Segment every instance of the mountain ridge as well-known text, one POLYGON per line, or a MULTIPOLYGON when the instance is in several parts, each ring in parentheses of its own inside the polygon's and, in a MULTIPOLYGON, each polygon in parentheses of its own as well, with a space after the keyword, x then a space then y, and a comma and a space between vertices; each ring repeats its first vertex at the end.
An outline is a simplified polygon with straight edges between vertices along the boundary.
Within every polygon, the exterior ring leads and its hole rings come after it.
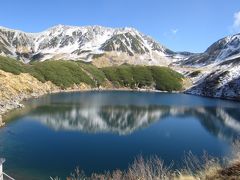
POLYGON ((38 33, 26 33, 22 31, 5 28, 0 27, 0 55, 12 57, 20 60, 26 63, 36 61, 44 61, 49 59, 58 60, 79 60, 89 62, 98 67, 102 67, 125 64, 140 65, 147 65, 168 66, 181 73, 192 81, 192 85, 186 90, 186 93, 214 97, 234 99, 240 99, 240 75, 239 71, 240 67, 240 33, 233 35, 227 36, 215 42, 206 49, 204 53, 175 52, 162 45, 149 36, 143 34, 137 30, 129 27, 123 28, 112 28, 100 26, 84 26, 80 27, 76 26, 57 25, 38 33))
POLYGON ((126 56, 126 59, 133 59, 133 63, 138 64, 147 64, 151 65, 168 64, 175 60, 180 58, 182 59, 186 57, 186 54, 177 53, 167 48, 159 43, 149 36, 145 35, 132 27, 118 28, 112 28, 100 26, 74 26, 56 25, 41 32, 35 33, 27 33, 23 31, 0 27, 0 53, 1 55, 19 59, 27 63, 31 61, 43 61, 49 59, 66 59, 75 60, 92 61, 94 56, 94 55, 115 53, 116 54, 120 52, 126 56), (137 59, 141 59, 142 61, 137 61, 137 59))

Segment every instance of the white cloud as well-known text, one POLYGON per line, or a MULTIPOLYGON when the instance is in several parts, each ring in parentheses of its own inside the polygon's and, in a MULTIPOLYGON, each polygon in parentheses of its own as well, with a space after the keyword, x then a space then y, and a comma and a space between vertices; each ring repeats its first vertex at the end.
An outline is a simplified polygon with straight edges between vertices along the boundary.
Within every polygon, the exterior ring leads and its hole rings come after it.
POLYGON ((171 29, 171 33, 174 35, 176 35, 178 33, 179 29, 171 29))
POLYGON ((232 26, 232 31, 236 32, 240 32, 240 10, 238 13, 237 11, 234 15, 234 22, 232 26))

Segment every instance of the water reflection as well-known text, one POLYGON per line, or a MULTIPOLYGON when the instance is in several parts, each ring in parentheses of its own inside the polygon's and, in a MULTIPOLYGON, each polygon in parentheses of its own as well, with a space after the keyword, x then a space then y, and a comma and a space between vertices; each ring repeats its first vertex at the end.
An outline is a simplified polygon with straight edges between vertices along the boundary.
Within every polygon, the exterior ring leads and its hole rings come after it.
POLYGON ((5 167, 9 174, 15 174, 22 177, 29 177, 21 179, 32 179, 40 174, 39 179, 45 179, 57 175, 62 177, 66 177, 72 169, 78 165, 88 173, 96 172, 104 172, 105 170, 126 169, 135 156, 141 154, 146 157, 156 155, 162 159, 167 163, 176 162, 181 162, 181 159, 185 152, 191 151, 198 156, 202 155, 202 151, 207 151, 211 155, 218 157, 224 157, 229 151, 231 142, 240 135, 240 118, 239 103, 180 94, 154 93, 116 92, 91 92, 87 93, 78 93, 60 94, 45 96, 41 98, 28 101, 25 104, 25 108, 14 111, 8 114, 8 125, 0 130, 0 154, 8 159, 5 167), (32 166, 32 170, 28 168, 32 166))
POLYGON ((69 106, 60 106, 56 105, 54 106, 48 106, 40 107, 34 110, 30 115, 31 117, 39 120, 48 126, 57 130, 78 130, 91 133, 106 132, 110 132, 120 134, 122 135, 129 134, 136 130, 140 128, 146 127, 153 122, 169 114, 169 107, 139 106, 109 106, 91 107, 69 106))
POLYGON ((56 130, 77 130, 85 132, 94 133, 107 132, 116 133, 122 135, 127 135, 141 128, 144 128, 157 121, 161 121, 169 117, 193 117, 199 121, 205 129, 214 135, 225 140, 232 141, 240 135, 240 120, 239 122, 240 113, 234 108, 202 107, 195 107, 191 108, 187 107, 162 106, 158 105, 147 105, 143 106, 131 105, 115 105, 95 106, 67 105, 69 104, 61 105, 56 104, 49 106, 40 106, 36 108, 30 113, 28 115, 32 118, 36 119, 48 126, 56 130))

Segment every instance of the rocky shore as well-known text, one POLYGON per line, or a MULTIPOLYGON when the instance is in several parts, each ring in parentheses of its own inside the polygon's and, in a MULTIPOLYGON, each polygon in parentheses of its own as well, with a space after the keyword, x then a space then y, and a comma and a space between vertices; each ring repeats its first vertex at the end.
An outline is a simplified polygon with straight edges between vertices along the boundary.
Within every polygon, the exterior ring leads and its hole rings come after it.
POLYGON ((0 126, 4 125, 2 115, 11 110, 16 108, 20 108, 24 106, 21 103, 23 100, 35 97, 38 97, 44 94, 59 90, 59 88, 50 82, 43 83, 28 74, 24 73, 17 75, 0 70, 0 83, 1 81, 0 88, 0 126))

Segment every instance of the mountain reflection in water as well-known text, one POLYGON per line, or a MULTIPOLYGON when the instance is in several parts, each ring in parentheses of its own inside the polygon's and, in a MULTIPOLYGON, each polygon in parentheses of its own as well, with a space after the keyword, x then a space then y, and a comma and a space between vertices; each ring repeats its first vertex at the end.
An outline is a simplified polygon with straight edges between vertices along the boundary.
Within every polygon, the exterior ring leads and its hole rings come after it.
POLYGON ((0 129, 0 154, 7 159, 7 163, 5 167, 7 173, 24 177, 19 179, 33 180, 36 176, 40 180, 49 178, 49 176, 60 176, 62 180, 78 165, 88 174, 95 172, 101 173, 107 170, 111 171, 117 169, 125 170, 140 153, 145 158, 155 155, 164 160, 167 165, 174 161, 175 164, 180 166, 185 153, 190 151, 197 156, 200 157, 204 151, 215 157, 225 157, 231 150, 231 145, 234 140, 239 139, 240 131, 240 102, 227 101, 174 93, 115 92, 109 91, 107 92, 96 92, 64 93, 47 95, 37 99, 29 100, 25 102, 25 108, 12 111, 6 118, 7 122, 7 126, 0 129))
POLYGON ((29 116, 40 121, 44 124, 56 130, 60 130, 81 131, 91 133, 98 133, 105 132, 116 133, 120 135, 125 135, 130 134, 139 129, 150 126, 153 123, 157 121, 161 121, 171 116, 180 117, 195 117, 207 131, 216 136, 225 140, 232 141, 240 135, 240 121, 236 118, 240 116, 240 112, 238 113, 231 108, 201 107, 175 107, 171 106, 147 105, 143 106, 131 105, 112 105, 94 106, 94 107, 63 104, 60 105, 57 104, 49 106, 40 106, 29 113, 29 116))

